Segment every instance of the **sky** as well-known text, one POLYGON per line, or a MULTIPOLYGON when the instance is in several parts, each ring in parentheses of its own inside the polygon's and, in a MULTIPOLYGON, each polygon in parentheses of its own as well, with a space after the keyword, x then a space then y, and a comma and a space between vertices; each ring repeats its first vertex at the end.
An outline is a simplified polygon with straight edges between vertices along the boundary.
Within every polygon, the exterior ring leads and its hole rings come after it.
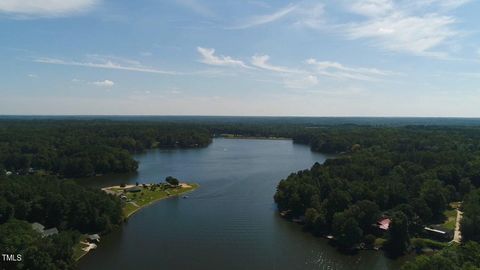
POLYGON ((227 115, 250 116, 414 116, 437 117, 480 117, 480 16, 480 0, 332 0, 328 1, 194 0, 0 0, 0 114, 7 115, 227 115))

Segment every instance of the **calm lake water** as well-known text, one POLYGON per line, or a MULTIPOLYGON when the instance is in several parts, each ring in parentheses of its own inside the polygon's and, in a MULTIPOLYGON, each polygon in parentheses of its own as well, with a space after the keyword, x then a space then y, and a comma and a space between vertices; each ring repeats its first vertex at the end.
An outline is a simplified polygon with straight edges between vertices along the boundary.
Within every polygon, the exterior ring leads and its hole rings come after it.
POLYGON ((247 140, 215 139, 209 147, 202 149, 153 150, 135 157, 140 163, 137 174, 100 177, 83 181, 86 185, 103 186, 122 183, 146 183, 162 181, 166 176, 172 175, 185 181, 199 183, 201 187, 190 194, 188 199, 176 197, 158 202, 138 212, 121 229, 102 238, 99 248, 82 258, 79 264, 79 269, 97 269, 101 270, 118 269, 184 269, 188 270, 201 269, 209 270, 224 269, 289 269, 397 269, 400 262, 387 259, 380 252, 366 251, 354 256, 341 255, 325 241, 302 231, 301 227, 279 217, 273 198, 279 180, 285 178, 292 172, 308 168, 315 162, 324 162, 327 157, 310 151, 309 147, 292 143, 288 140, 247 140))

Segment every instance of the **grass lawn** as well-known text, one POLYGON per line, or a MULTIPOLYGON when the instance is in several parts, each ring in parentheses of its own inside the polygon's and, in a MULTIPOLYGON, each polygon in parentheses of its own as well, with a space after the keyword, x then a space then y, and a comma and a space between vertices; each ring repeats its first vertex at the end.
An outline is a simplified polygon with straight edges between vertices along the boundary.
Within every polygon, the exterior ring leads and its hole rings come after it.
POLYGON ((450 208, 444 212, 445 217, 447 218, 443 224, 442 225, 443 228, 447 230, 455 230, 456 224, 457 214, 457 210, 460 206, 461 203, 459 202, 453 202, 450 204, 450 208))
POLYGON ((456 226, 457 211, 456 209, 452 209, 450 210, 446 210, 444 213, 444 214, 447 218, 447 219, 442 225, 443 228, 447 230, 454 230, 456 226))
POLYGON ((182 194, 188 192, 193 191, 200 186, 197 184, 188 184, 192 187, 181 187, 164 189, 158 188, 154 191, 150 190, 150 187, 143 188, 142 186, 138 186, 141 188, 141 192, 131 193, 127 193, 126 196, 130 201, 126 203, 123 209, 123 213, 127 218, 137 211, 143 207, 148 205, 156 201, 166 198, 182 194))
POLYGON ((74 247, 73 249, 74 249, 73 259, 76 261, 77 261, 86 254, 89 253, 81 249, 83 248, 87 246, 87 245, 80 243, 86 241, 86 235, 81 235, 79 241, 74 247))

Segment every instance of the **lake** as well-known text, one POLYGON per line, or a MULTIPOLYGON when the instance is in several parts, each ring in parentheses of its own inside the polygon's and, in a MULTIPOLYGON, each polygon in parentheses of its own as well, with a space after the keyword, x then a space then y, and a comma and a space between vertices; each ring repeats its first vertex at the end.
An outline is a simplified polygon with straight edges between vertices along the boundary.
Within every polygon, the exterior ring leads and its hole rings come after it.
POLYGON ((102 238, 99 248, 82 258, 79 264, 79 269, 169 269, 206 269, 210 270, 223 269, 289 269, 398 269, 400 262, 386 259, 381 252, 365 251, 353 256, 340 254, 324 240, 302 231, 301 226, 282 219, 277 213, 273 198, 278 182, 293 172, 311 167, 316 162, 324 162, 327 156, 311 152, 308 146, 296 144, 289 140, 257 140, 216 138, 210 146, 200 149, 153 150, 134 156, 139 162, 138 173, 132 174, 106 176, 83 180, 84 184, 99 187, 122 183, 144 183, 159 182, 170 175, 187 182, 200 183, 200 188, 189 194, 188 200, 178 197, 160 201, 134 214, 121 229, 102 238))

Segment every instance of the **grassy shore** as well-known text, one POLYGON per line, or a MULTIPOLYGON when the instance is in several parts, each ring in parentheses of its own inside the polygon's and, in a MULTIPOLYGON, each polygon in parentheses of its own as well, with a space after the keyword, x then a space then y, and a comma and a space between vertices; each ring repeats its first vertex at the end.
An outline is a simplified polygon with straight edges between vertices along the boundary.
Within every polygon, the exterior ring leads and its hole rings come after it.
POLYGON ((123 211, 125 218, 128 218, 135 213, 141 209, 157 201, 167 198, 184 194, 192 191, 198 188, 200 186, 197 184, 183 184, 177 187, 161 188, 157 188, 153 190, 150 186, 145 187, 139 186, 141 190, 140 192, 126 194, 128 200, 123 208, 123 211))
MULTIPOLYGON (((187 184, 183 183, 176 187, 165 185, 158 187, 153 187, 150 185, 145 186, 141 185, 137 186, 141 191, 133 193, 129 192, 124 193, 124 188, 118 186, 103 188, 105 192, 119 195, 123 194, 128 198, 122 210, 126 219, 141 209, 158 201, 164 199, 184 194, 192 191, 198 188, 199 184, 187 184)), ((88 245, 81 243, 86 241, 86 235, 82 235, 79 242, 74 247, 74 253, 73 258, 76 262, 89 252, 82 249, 88 245)), ((125 188, 132 187, 133 186, 129 186, 125 188)))

